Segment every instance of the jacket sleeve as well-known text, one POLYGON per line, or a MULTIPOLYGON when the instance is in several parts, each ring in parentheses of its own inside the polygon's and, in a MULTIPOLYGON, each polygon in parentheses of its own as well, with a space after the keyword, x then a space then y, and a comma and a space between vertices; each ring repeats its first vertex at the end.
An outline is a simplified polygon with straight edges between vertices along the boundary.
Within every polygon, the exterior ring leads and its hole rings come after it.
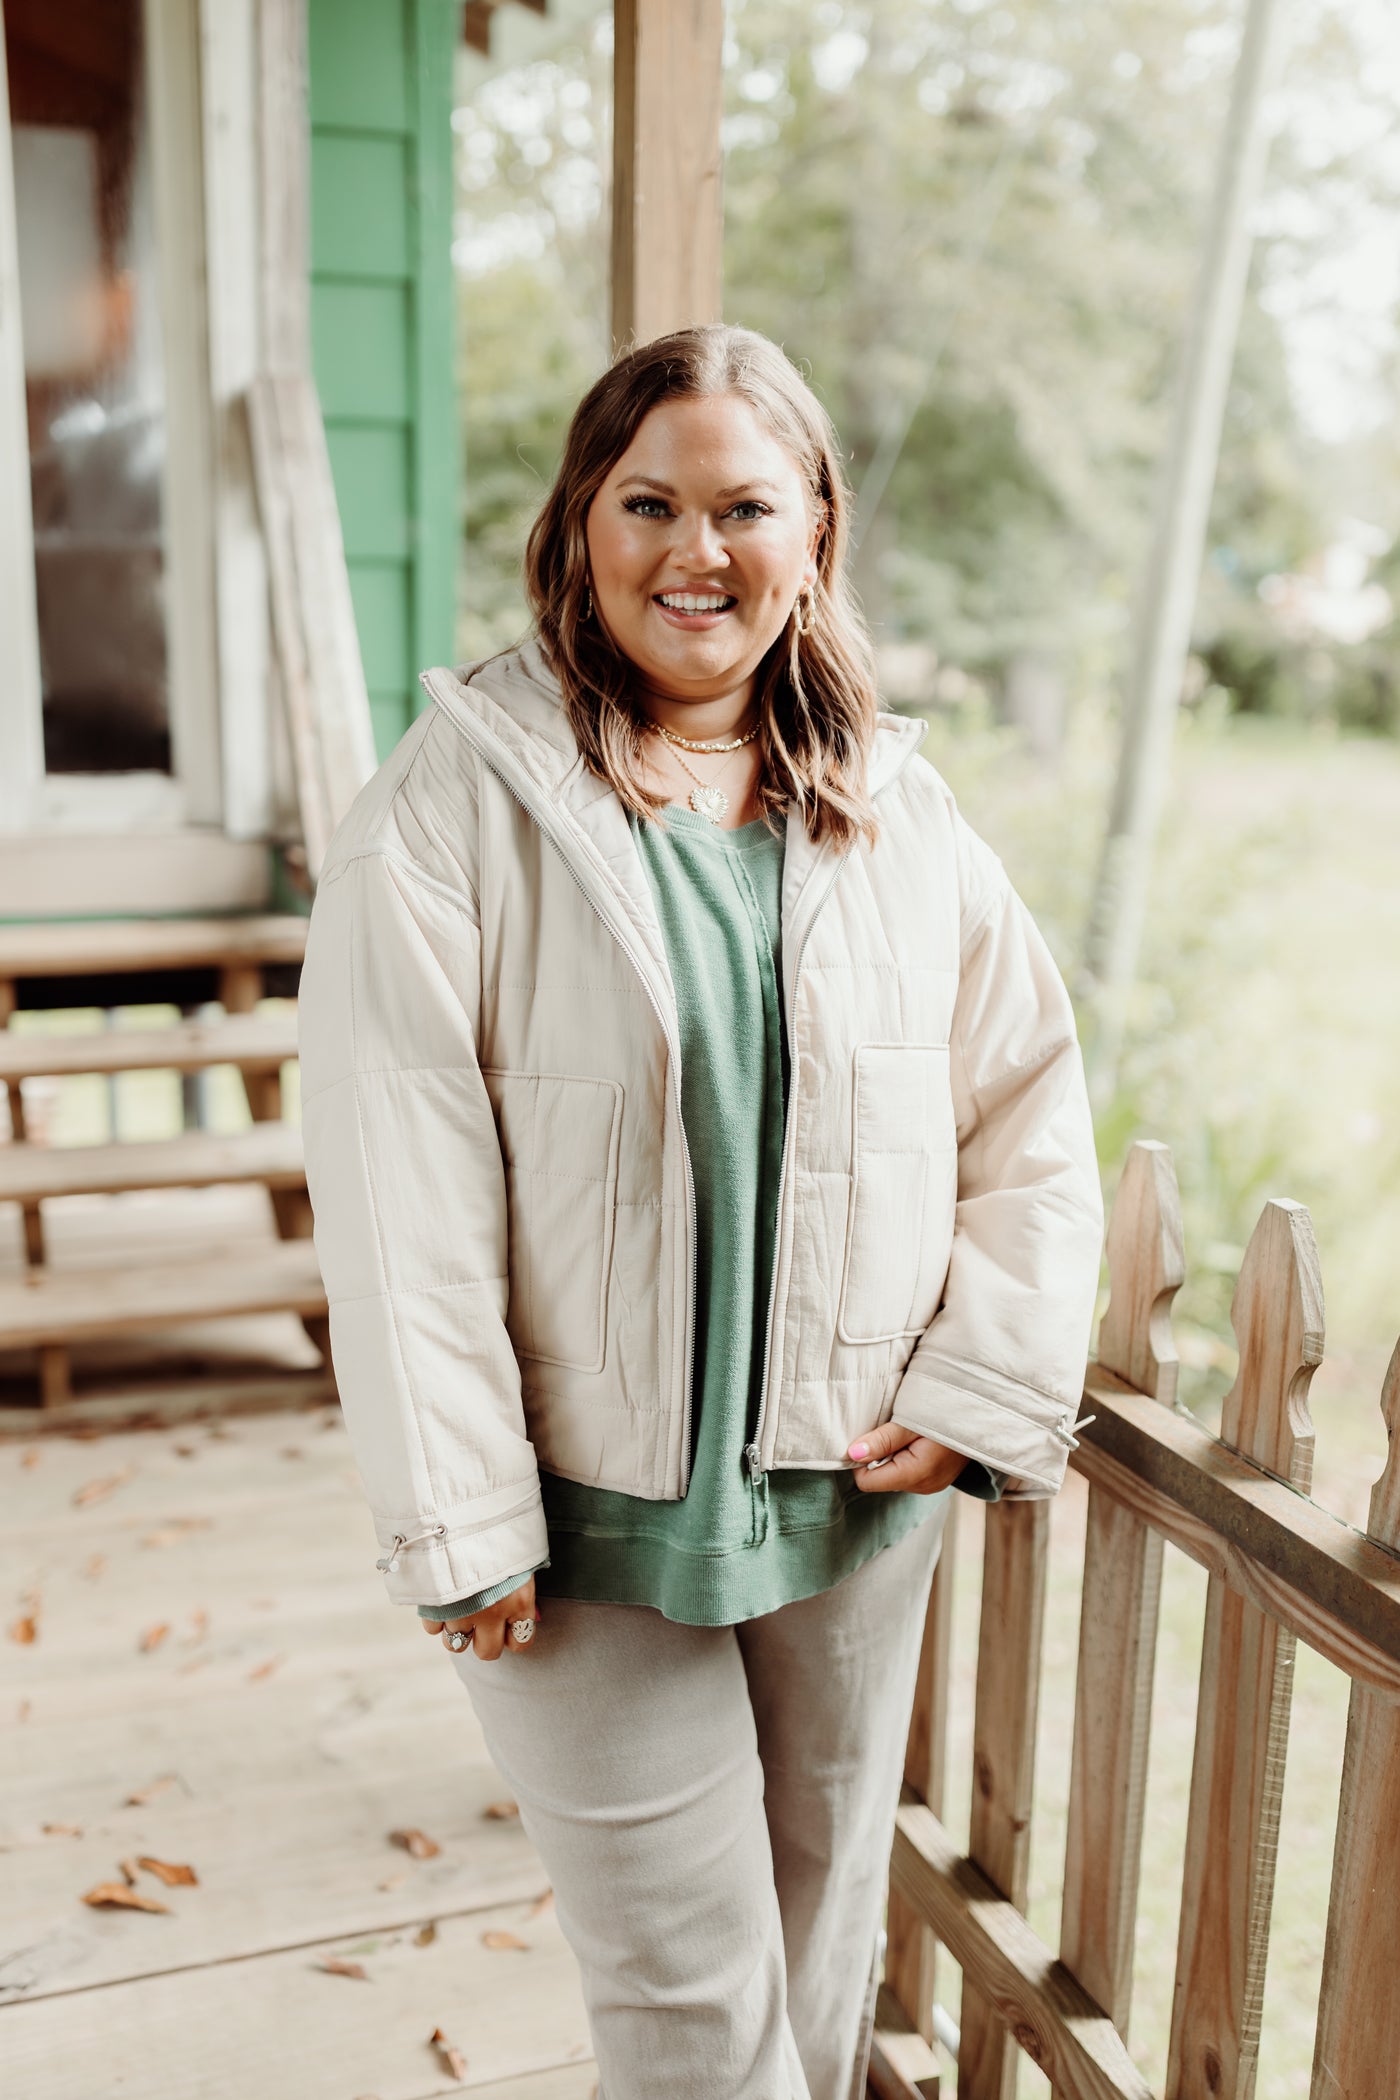
POLYGON ((1062 1483, 1083 1388, 1102 1248, 1103 1208, 1089 1104, 1069 996, 1043 938, 991 851, 956 817, 964 899, 960 980, 950 1038, 950 1061, 958 1143, 958 1188, 951 1258, 941 1307, 919 1340, 894 1400, 893 1417, 902 1425, 949 1445, 1007 1476, 1003 1497, 1023 1499, 1053 1496, 1062 1483))
POLYGON ((311 916, 299 1000, 303 1132, 317 1253, 328 1296, 333 1364, 352 1448, 368 1499, 391 1599, 414 1606, 447 1603, 476 1593, 548 1558, 535 1455, 524 1422, 518 1365, 506 1329, 508 1242, 505 1173, 492 1108, 479 1064, 480 940, 474 898, 429 880, 385 852, 366 849, 324 877, 311 916))

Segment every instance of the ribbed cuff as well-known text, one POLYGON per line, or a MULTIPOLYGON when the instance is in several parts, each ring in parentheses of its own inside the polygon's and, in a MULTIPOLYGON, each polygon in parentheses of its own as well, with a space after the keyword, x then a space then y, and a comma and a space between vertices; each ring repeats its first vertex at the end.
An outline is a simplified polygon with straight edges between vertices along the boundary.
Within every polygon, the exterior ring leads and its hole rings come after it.
POLYGON ((447 1621, 470 1616, 509 1595, 541 1567, 550 1565, 546 1560, 465 1599, 442 1605, 418 1606, 418 1614, 421 1619, 447 1621))

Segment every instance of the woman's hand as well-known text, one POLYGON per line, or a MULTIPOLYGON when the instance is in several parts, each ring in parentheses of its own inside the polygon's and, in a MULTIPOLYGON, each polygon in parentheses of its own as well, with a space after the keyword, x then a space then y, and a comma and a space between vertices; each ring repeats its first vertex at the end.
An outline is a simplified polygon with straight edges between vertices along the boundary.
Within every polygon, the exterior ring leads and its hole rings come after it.
POLYGON ((421 1620, 424 1631, 433 1636, 445 1631, 469 1630, 472 1635, 472 1645, 478 1658, 488 1661, 498 1659, 507 1646, 514 1652, 528 1652, 530 1644, 517 1641, 509 1630, 510 1620, 528 1618, 538 1622, 534 1579, 532 1575, 513 1592, 475 1614, 446 1621, 421 1620))
POLYGON ((867 1462, 856 1466, 854 1477, 862 1493, 900 1491, 933 1495, 952 1485, 967 1461, 965 1455, 904 1427, 892 1420, 870 1431, 847 1447, 848 1457, 867 1462))

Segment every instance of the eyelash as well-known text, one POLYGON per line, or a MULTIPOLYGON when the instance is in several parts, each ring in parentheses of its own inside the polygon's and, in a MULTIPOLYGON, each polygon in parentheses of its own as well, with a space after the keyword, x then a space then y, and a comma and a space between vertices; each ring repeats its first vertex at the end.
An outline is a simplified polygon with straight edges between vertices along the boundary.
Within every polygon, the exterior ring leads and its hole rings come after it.
MULTIPOLYGON (((668 515, 663 499, 635 495, 624 499, 624 508, 636 516, 653 516, 653 510, 663 516, 668 515)), ((750 519, 738 519, 739 523, 754 522, 773 514, 771 508, 756 499, 744 499, 731 508, 730 516, 741 510, 751 510, 757 513, 757 517, 750 519)))

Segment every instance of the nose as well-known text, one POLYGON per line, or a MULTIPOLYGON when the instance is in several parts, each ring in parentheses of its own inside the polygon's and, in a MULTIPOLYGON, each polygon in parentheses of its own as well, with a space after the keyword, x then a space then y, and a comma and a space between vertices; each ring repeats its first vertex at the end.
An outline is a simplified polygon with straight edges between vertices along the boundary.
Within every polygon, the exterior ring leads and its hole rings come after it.
POLYGON ((684 513, 678 521, 677 534, 672 550, 673 558, 695 572, 728 566, 729 558, 723 535, 709 512, 684 513))

